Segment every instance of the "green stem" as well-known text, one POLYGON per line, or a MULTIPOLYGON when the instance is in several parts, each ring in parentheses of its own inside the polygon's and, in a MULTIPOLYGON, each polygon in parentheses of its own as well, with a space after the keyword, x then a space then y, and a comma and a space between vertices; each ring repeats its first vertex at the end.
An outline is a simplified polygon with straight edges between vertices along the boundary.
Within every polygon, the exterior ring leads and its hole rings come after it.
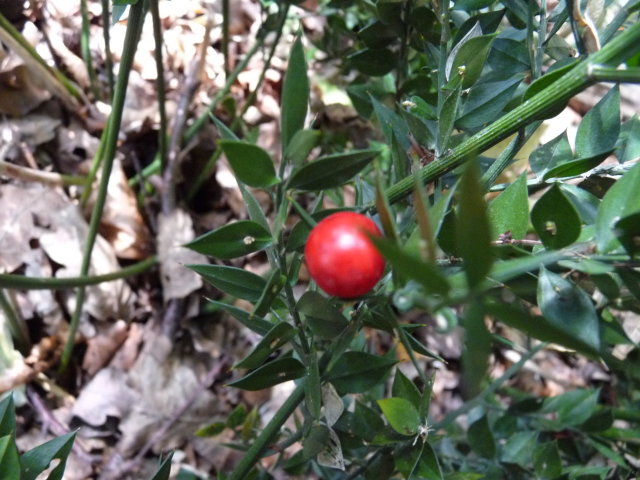
POLYGON ((589 70, 589 77, 592 81, 597 82, 635 83, 640 83, 640 68, 636 67, 620 70, 622 69, 599 67, 594 67, 589 70))
MULTIPOLYGON (((87 276, 89 270, 93 249, 98 232, 107 194, 109 180, 116 152, 118 136, 121 122, 129 75, 132 65, 144 17, 146 2, 140 1, 131 6, 126 32, 122 57, 115 88, 112 109, 107 128, 108 134, 105 144, 104 157, 101 178, 95 204, 91 217, 86 241, 84 247, 80 274, 81 278, 87 276)), ((72 317, 68 336, 61 359, 61 370, 66 369, 72 353, 75 335, 78 328, 86 293, 85 286, 78 288, 75 311, 72 317)))
POLYGON ((82 21, 80 43, 81 53, 88 72, 90 83, 90 88, 93 95, 96 100, 100 98, 99 91, 97 83, 96 74, 93 64, 90 47, 90 27, 89 14, 87 4, 87 0, 81 0, 80 4, 82 21))
POLYGON ((51 289, 56 290, 88 286, 121 279, 140 274, 157 264, 157 258, 154 256, 114 272, 100 275, 62 278, 30 277, 14 274, 0 274, 0 288, 9 288, 23 290, 38 290, 51 289))
POLYGON ((163 45, 162 30, 159 13, 158 0, 150 0, 150 11, 152 16, 155 48, 154 52, 155 56, 157 75, 156 83, 159 113, 160 119, 160 129, 158 139, 158 154, 160 159, 161 171, 165 170, 167 159, 167 134, 168 130, 167 123, 165 103, 165 84, 162 49, 163 45))
POLYGON ((222 14, 223 18, 222 29, 222 52, 224 60, 224 67, 225 77, 228 77, 230 69, 229 48, 230 39, 229 28, 229 18, 230 14, 229 9, 229 0, 222 0, 222 14))
POLYGON ((229 480, 243 480, 252 468, 258 461, 263 453, 279 432, 282 426, 302 401, 304 397, 304 381, 301 381, 279 409, 271 420, 251 445, 228 479, 229 480))
POLYGON ((0 307, 7 321, 11 334, 15 341, 21 353, 25 355, 29 353, 31 347, 31 343, 28 330, 24 321, 24 319, 20 318, 16 312, 4 289, 0 289, 0 307))
MULTIPOLYGON (((593 65, 610 64, 632 56, 640 49, 640 23, 636 23, 614 39, 599 51, 580 63, 558 80, 478 133, 469 138, 452 150, 448 151, 444 156, 420 169, 419 174, 424 183, 428 183, 447 173, 536 120, 551 108, 566 101, 593 83, 589 76, 589 70, 593 65)), ((414 184, 413 176, 408 176, 389 188, 387 194, 390 203, 397 202, 410 193, 414 184)), ((372 204, 368 210, 376 210, 372 204)))
POLYGON ((108 100, 112 100, 114 89, 114 83, 115 83, 113 71, 113 59, 110 47, 110 38, 111 16, 110 7, 109 9, 110 1, 108 0, 101 0, 102 8, 102 12, 101 19, 102 17, 103 36, 105 47, 105 67, 109 88, 108 100))

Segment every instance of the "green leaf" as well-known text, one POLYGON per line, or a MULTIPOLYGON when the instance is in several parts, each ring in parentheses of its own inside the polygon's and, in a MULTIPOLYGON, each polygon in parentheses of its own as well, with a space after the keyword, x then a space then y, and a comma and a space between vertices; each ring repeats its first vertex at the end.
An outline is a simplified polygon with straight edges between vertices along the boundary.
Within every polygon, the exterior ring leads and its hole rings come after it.
POLYGON ((398 398, 394 397, 377 400, 377 402, 389 424, 394 430, 402 435, 410 436, 415 435, 421 422, 417 409, 410 401, 403 398, 398 398))
POLYGON ((491 231, 487 215, 483 189, 479 180, 478 168, 475 162, 469 162, 460 180, 458 201, 459 209, 456 227, 457 247, 463 259, 465 272, 470 289, 474 287, 483 281, 491 268, 493 261, 493 253, 491 249, 491 231))
POLYGON ((173 452, 170 452, 162 461, 156 472, 150 480, 169 480, 171 472, 171 468, 172 464, 171 461, 173 456, 173 452))
POLYGON ((315 423, 311 428, 303 443, 303 454, 305 458, 309 459, 314 457, 323 450, 324 450, 329 442, 330 436, 330 428, 323 424, 315 423))
POLYGON ((397 271, 399 274, 416 281, 423 285, 427 291, 437 294, 446 295, 450 288, 446 278, 435 265, 424 262, 419 258, 409 253, 388 239, 371 237, 371 240, 381 253, 397 271))
POLYGON ((464 105, 460 116, 455 123, 459 128, 468 129, 476 128, 495 120, 502 112, 513 96, 522 80, 522 74, 517 74, 516 76, 503 80, 479 83, 475 85, 471 88, 467 99, 464 105))
POLYGON ((543 196, 538 199, 531 212, 531 221, 543 244, 550 249, 560 249, 573 243, 580 235, 581 224, 579 216, 573 205, 566 197, 556 183, 543 196))
POLYGON ((271 272, 261 295, 255 304, 253 314, 256 316, 261 317, 267 313, 277 299, 282 289, 288 281, 287 276, 283 274, 278 267, 271 272))
POLYGON ((224 431, 227 428, 225 422, 217 422, 207 425, 196 430, 195 435, 199 437, 213 437, 218 435, 224 431))
POLYGON ((307 66, 300 35, 298 36, 291 49, 288 64, 283 83, 282 93, 281 116, 281 139, 284 152, 286 150, 295 134, 303 128, 307 113, 309 96, 309 83, 307 75, 307 66))
POLYGON ((551 178, 558 178, 576 176, 588 171, 601 164, 612 151, 608 151, 592 157, 574 159, 562 163, 548 170, 543 176, 543 180, 547 180, 551 178))
POLYGON ((496 455, 496 446, 493 434, 489 425, 488 419, 486 415, 484 415, 469 426, 467 436, 471 449, 476 453, 482 457, 490 459, 496 455))
MULTIPOLYGON (((434 451, 429 442, 421 441, 415 445, 402 445, 396 452, 394 456, 396 468, 406 479, 435 480, 442 480, 443 476, 434 451)), ((446 478, 448 479, 452 477, 448 474, 446 478)))
POLYGON ((376 150, 357 150, 349 152, 334 154, 321 157, 295 170, 288 181, 287 188, 310 191, 327 189, 340 186, 349 181, 371 162, 380 152, 376 150))
POLYGON ((6 479, 20 479, 20 464, 18 452, 15 442, 14 433, 0 437, 0 471, 6 479))
POLYGON ((384 423, 378 412, 367 406, 359 400, 355 400, 355 410, 350 425, 350 432, 354 435, 370 443, 375 437, 384 427, 384 423))
POLYGON ((314 420, 319 420, 321 415, 322 401, 322 392, 320 375, 317 355, 314 349, 307 356, 306 366, 307 366, 305 386, 305 402, 308 409, 314 420))
POLYGON ((278 183, 272 159, 268 153, 258 146, 248 142, 232 140, 220 140, 219 143, 225 154, 238 180, 243 183, 250 186, 260 188, 267 188, 278 183))
POLYGON ((616 222, 614 229, 614 231, 618 240, 631 257, 635 257, 640 247, 640 212, 638 212, 623 218, 616 222))
POLYGON ((405 375, 404 375, 400 369, 396 369, 395 375, 392 387, 392 396, 395 397, 407 400, 417 409, 419 409, 421 404, 421 394, 416 385, 405 375))
POLYGON ((347 393, 364 393, 375 386, 382 381, 396 361, 389 358, 358 351, 348 351, 343 354, 331 371, 327 374, 327 380, 333 384, 339 394, 343 395, 347 393))
POLYGON ((64 474, 67 458, 70 453, 75 438, 76 432, 74 431, 55 438, 26 452, 20 457, 21 473, 20 480, 35 480, 41 472, 48 468, 51 462, 55 459, 61 460, 56 467, 49 473, 48 480, 61 480, 64 474))
POLYGON ((245 299, 254 302, 260 298, 267 282, 261 277, 243 269, 227 266, 201 264, 199 265, 184 265, 202 276, 204 280, 223 292, 238 298, 245 299))
POLYGON ((452 51, 447 61, 447 71, 450 79, 456 75, 462 73, 462 88, 466 89, 472 86, 480 76, 496 34, 469 37, 465 36, 461 41, 452 51), (453 56, 453 61, 450 60, 453 56))
POLYGON ((524 468, 529 466, 532 453, 536 450, 537 442, 538 432, 534 431, 523 431, 512 434, 506 441, 503 447, 502 454, 502 462, 516 464, 524 468))
POLYGON ((539 179, 543 178, 547 172, 553 169, 557 166, 570 161, 573 159, 573 153, 567 137, 566 131, 545 144, 535 149, 530 156, 529 160, 531 168, 536 174, 539 179))
POLYGON ((349 323, 342 313, 332 304, 330 300, 319 293, 312 291, 307 291, 300 299, 297 304, 298 311, 304 315, 309 326, 315 335, 323 339, 332 339, 336 337, 347 327, 349 323))
POLYGON ((538 478, 547 478, 551 479, 559 477, 562 472, 562 465, 559 451, 557 441, 546 442, 538 445, 533 453, 533 463, 536 474, 538 478))
POLYGON ((591 109, 584 116, 578 128, 576 136, 576 155, 582 158, 593 157, 606 152, 613 150, 616 144, 620 130, 620 100, 619 87, 616 85, 591 109))
POLYGON ((244 390, 255 391, 265 389, 284 382, 302 377, 305 373, 305 367, 299 360, 289 357, 284 357, 272 361, 262 366, 243 377, 226 385, 234 387, 244 390))
POLYGON ((358 32, 358 36, 369 49, 382 49, 398 39, 398 32, 386 24, 378 20, 376 20, 364 27, 358 32))
POLYGON ((486 309, 488 313, 506 325, 520 330, 528 335, 541 341, 554 343, 593 356, 598 354, 597 350, 576 337, 573 333, 567 333, 566 328, 548 320, 547 318, 533 315, 529 312, 513 304, 509 304, 502 301, 486 302, 486 309))
POLYGON ((478 10, 483 8, 488 7, 494 4, 496 0, 459 0, 455 2, 454 9, 457 10, 463 10, 467 11, 478 10))
POLYGON ((455 121, 457 117, 458 110, 462 85, 459 81, 457 85, 453 90, 445 91, 446 96, 442 104, 442 107, 439 113, 438 129, 437 136, 436 151, 441 155, 446 151, 454 126, 455 121))
POLYGON ((596 244, 599 252, 603 254, 611 252, 620 248, 620 243, 616 237, 615 226, 620 219, 627 217, 640 212, 640 195, 637 194, 640 190, 640 164, 637 164, 630 170, 623 175, 606 193, 599 207, 596 219, 596 244))
POLYGON ((16 429, 15 412, 14 413, 15 408, 13 400, 13 394, 5 395, 5 398, 0 401, 0 436, 3 437, 7 435, 15 434, 16 429))
POLYGON ((390 72, 397 65, 397 55, 388 49, 375 49, 365 48, 347 56, 347 60, 358 70, 366 75, 373 76, 383 76, 390 72))
POLYGON ((244 326, 262 336, 263 336, 272 328, 273 324, 265 319, 258 317, 252 313, 246 311, 228 304, 209 299, 209 302, 215 305, 230 314, 244 326))
POLYGON ((598 315, 588 294, 571 282, 556 274, 542 267, 539 275, 537 297, 538 304, 544 317, 553 325, 586 346, 591 350, 600 351, 600 332, 598 315))
POLYGON ((263 226, 251 220, 241 220, 236 222, 222 226, 195 239, 185 246, 195 251, 211 257, 222 259, 230 259, 246 255, 263 249, 270 245, 273 240, 269 231, 265 230, 263 226))
POLYGON ((636 159, 640 157, 640 119, 636 114, 630 119, 628 120, 622 125, 616 148, 617 150, 616 155, 620 163, 624 163, 631 160, 636 159))
POLYGON ((484 322, 485 307, 479 301, 469 303, 462 318, 465 331, 464 346, 462 354, 462 364, 463 368, 462 377, 462 387, 466 398, 472 398, 481 392, 486 380, 489 361, 489 356, 491 352, 491 337, 484 322))
POLYGON ((510 231, 513 239, 523 239, 527 232, 529 223, 529 210, 527 181, 526 172, 521 175, 489 204, 487 212, 492 231, 491 238, 497 240, 500 235, 510 231))
POLYGON ((530 64, 529 53, 526 46, 526 41, 513 38, 497 38, 493 44, 487 62, 493 72, 499 72, 499 78, 505 78, 512 75, 530 70, 530 64))
POLYGON ((296 335, 297 331, 293 326, 285 322, 280 322, 272 327, 248 355, 239 362, 234 365, 234 368, 241 368, 250 370, 259 367, 264 361, 268 359, 271 354, 276 351, 296 335))
POLYGON ((593 389, 576 389, 545 400, 541 413, 554 413, 557 417, 558 424, 563 428, 566 426, 577 426, 582 424, 588 420, 595 412, 598 406, 599 390, 593 389))
POLYGON ((303 129, 296 132, 290 141, 286 148, 284 156, 287 163, 291 163, 295 167, 302 165, 307 158, 312 149, 319 143, 321 136, 321 132, 318 130, 303 129))
POLYGON ((409 129, 405 119, 393 110, 381 102, 374 96, 370 94, 370 100, 386 141, 388 145, 391 145, 394 139, 399 143, 401 149, 406 150, 410 148, 409 135, 409 129))

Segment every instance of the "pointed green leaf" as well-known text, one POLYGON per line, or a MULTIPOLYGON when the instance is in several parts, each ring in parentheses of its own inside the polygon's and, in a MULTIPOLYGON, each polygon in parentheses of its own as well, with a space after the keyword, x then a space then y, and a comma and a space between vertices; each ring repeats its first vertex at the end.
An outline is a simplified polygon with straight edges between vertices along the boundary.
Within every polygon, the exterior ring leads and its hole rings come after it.
POLYGON ((287 189, 294 189, 310 191, 327 189, 340 186, 349 181, 372 161, 379 153, 377 150, 356 150, 356 151, 334 154, 321 157, 301 167, 293 172, 287 184, 287 189))
POLYGON ((486 415, 483 415, 482 417, 472 423, 469 427, 467 433, 469 444, 472 450, 482 457, 490 459, 494 457, 496 453, 496 446, 493 434, 489 425, 488 419, 486 415))
POLYGON ((243 377, 226 385, 234 387, 244 390, 255 391, 265 389, 284 382, 302 377, 305 373, 305 367, 300 361, 290 357, 285 357, 274 360, 262 366, 243 377))
POLYGON ((234 365, 234 368, 241 368, 250 370, 259 367, 264 361, 268 359, 271 354, 276 351, 296 335, 297 331, 294 327, 285 322, 280 322, 272 327, 246 357, 234 365))
POLYGON ((598 315, 589 295, 570 281, 542 267, 539 275, 537 297, 538 304, 544 317, 552 324, 592 350, 599 351, 600 347, 600 331, 598 315))
POLYGON ((312 417, 315 421, 320 420, 322 404, 322 391, 319 368, 317 355, 314 349, 307 357, 307 369, 305 379, 305 403, 312 417))
POLYGON ((337 363, 327 375, 327 380, 333 384, 339 394, 354 393, 363 393, 372 388, 377 384, 382 381, 396 361, 393 359, 363 352, 352 351, 348 351, 341 356, 337 363))
POLYGON ((323 339, 332 339, 339 335, 348 325, 349 323, 342 313, 332 304, 330 300, 319 293, 312 291, 307 291, 300 299, 297 304, 298 311, 304 315, 309 326, 315 335, 323 339))
POLYGON ((531 221, 543 244, 550 249, 559 249, 571 244, 580 236, 581 224, 579 216, 573 205, 566 197, 556 183, 536 202, 531 213, 531 221))
POLYGON ((238 298, 245 299, 254 302, 260 298, 267 282, 261 277, 246 270, 234 267, 215 265, 202 264, 200 265, 184 265, 199 274, 209 283, 223 292, 238 298))
POLYGON ((172 463, 171 462, 173 456, 173 452, 170 452, 162 461, 156 472, 150 480, 169 480, 170 476, 172 463))
POLYGON ((330 439, 330 428, 324 424, 316 423, 310 427, 311 428, 303 443, 303 452, 304 458, 311 459, 324 450, 330 439))
POLYGON ((20 479, 20 464, 18 452, 16 447, 14 435, 11 434, 0 437, 0 471, 6 479, 20 479))
POLYGON ((543 180, 547 180, 553 178, 558 178, 576 176, 588 171, 601 164, 612 151, 607 151, 592 157, 574 159, 562 163, 548 170, 543 176, 543 180))
POLYGON ((258 146, 248 142, 232 140, 220 140, 219 143, 225 154, 238 180, 238 181, 250 186, 260 188, 267 188, 278 183, 272 159, 268 153, 258 146))
POLYGON ((488 313, 493 316, 506 325, 520 330, 528 335, 541 341, 554 343, 592 356, 598 353, 593 347, 587 344, 572 333, 568 333, 564 325, 558 326, 557 322, 551 322, 547 318, 533 315, 524 309, 512 304, 497 301, 495 302, 488 302, 486 306, 488 313))
POLYGON ((20 480, 35 480, 41 472, 48 468, 51 462, 55 459, 61 460, 57 466, 49 473, 48 480, 62 480, 66 464, 67 458, 70 453, 75 437, 76 433, 75 431, 55 438, 26 452, 20 457, 21 473, 20 480))
POLYGON ((540 413, 553 413, 557 415, 557 419, 562 426, 575 426, 583 424, 586 421, 595 413, 598 406, 598 400, 600 393, 598 389, 577 389, 546 399, 540 413))
POLYGON ((429 442, 425 441, 418 441, 416 445, 406 444, 400 447, 394 456, 395 460, 395 465, 399 472, 407 479, 442 480, 443 476, 434 451, 429 442))
POLYGON ((4 436, 14 434, 16 430, 15 411, 14 413, 15 408, 12 394, 7 394, 5 398, 0 401, 0 436, 4 436))
POLYGON ((303 164, 311 151, 318 143, 321 137, 321 132, 318 130, 303 129, 296 132, 290 141, 286 149, 284 154, 286 162, 292 164, 295 168, 303 164))
POLYGON ((620 130, 620 98, 619 87, 616 85, 591 109, 584 116, 578 128, 576 136, 576 156, 583 158, 592 157, 613 150, 616 144, 620 130))
POLYGON ((421 399, 421 394, 414 382, 411 381, 407 376, 403 374, 401 370, 397 368, 392 387, 392 396, 395 397, 404 399, 409 401, 416 409, 420 409, 421 399))
POLYGON ((536 450, 537 440, 539 432, 535 431, 520 431, 511 435, 506 441, 502 449, 501 458, 502 462, 515 464, 525 468, 530 465, 532 453, 536 450))
POLYGON ((263 336, 271 329, 273 325, 272 323, 249 312, 225 303, 209 299, 209 302, 230 314, 244 326, 262 336, 263 336))
POLYGON ((402 435, 411 436, 416 434, 421 422, 417 408, 407 399, 394 397, 377 400, 377 402, 389 424, 394 430, 402 435))
POLYGON ((463 108, 460 116, 455 123, 459 128, 469 129, 479 127, 494 120, 500 115, 504 108, 512 98, 522 80, 522 75, 519 74, 506 80, 479 83, 472 87, 463 108))
POLYGON ((616 148, 617 148, 616 155, 620 163, 624 163, 628 161, 636 159, 640 157, 640 118, 635 114, 633 117, 622 124, 621 129, 616 148))
POLYGON ((451 90, 445 92, 446 96, 442 104, 442 107, 439 113, 438 129, 436 147, 436 151, 441 155, 446 151, 454 126, 455 121, 457 117, 460 101, 461 89, 462 87, 460 82, 458 82, 456 87, 451 90))
POLYGON ((222 226, 195 239, 185 246, 193 250, 208 256, 221 259, 228 259, 246 255, 263 249, 272 243, 272 235, 259 224, 250 220, 241 220, 236 222, 222 226))
POLYGON ((465 37, 461 41, 451 52, 450 57, 447 61, 447 69, 450 79, 457 75, 462 75, 462 88, 470 88, 479 78, 486 61, 492 44, 497 34, 490 34, 477 36, 470 38, 465 37), (454 60, 450 63, 451 56, 454 60))
POLYGON ((529 223, 529 211, 527 181, 526 174, 524 173, 514 182, 501 193, 489 204, 487 212, 492 231, 491 238, 496 241, 500 235, 510 232, 513 239, 523 239, 527 232, 529 223))
POLYGON ((542 179, 547 172, 562 164, 573 160, 573 153, 567 137, 566 131, 545 144, 535 149, 530 156, 529 160, 531 168, 536 174, 538 178, 542 179))
POLYGON ((640 178, 640 164, 636 164, 633 168, 624 174, 606 193, 598 209, 596 220, 596 244, 599 252, 605 254, 620 248, 620 244, 617 239, 614 227, 620 219, 634 214, 640 212, 640 178))
POLYGON ((562 463, 557 442, 556 440, 539 444, 538 444, 533 454, 533 463, 537 478, 557 478, 561 476, 562 470, 562 463))
POLYGON ((289 60, 283 83, 282 93, 281 118, 281 137, 283 148, 285 152, 295 134, 303 128, 308 108, 309 94, 309 83, 307 75, 307 67, 301 36, 298 36, 290 52, 289 60))
POLYGON ((484 280, 486 275, 489 271, 493 262, 493 253, 491 249, 491 231, 487 215, 483 189, 479 181, 478 168, 475 162, 469 162, 459 182, 459 192, 458 203, 459 207, 456 227, 457 247, 463 259, 466 277, 470 288, 474 287, 484 280))
POLYGON ((471 398, 480 393, 484 385, 487 374, 489 362, 489 356, 491 352, 491 337, 484 322, 485 306, 479 302, 475 301, 468 305, 463 316, 463 325, 465 329, 465 333, 464 346, 462 354, 462 363, 463 367, 462 378, 462 387, 466 398, 471 398))
POLYGON ((615 224, 614 231, 618 240, 622 245, 631 257, 635 257, 637 252, 640 250, 640 212, 636 213, 621 219, 615 224))

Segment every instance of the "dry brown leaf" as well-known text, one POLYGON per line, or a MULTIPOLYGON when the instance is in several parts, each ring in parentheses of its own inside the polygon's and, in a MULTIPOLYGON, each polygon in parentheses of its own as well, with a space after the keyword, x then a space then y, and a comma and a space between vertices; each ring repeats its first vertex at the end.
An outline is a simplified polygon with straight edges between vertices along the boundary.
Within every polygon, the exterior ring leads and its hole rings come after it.
POLYGON ((125 341, 128 335, 127 323, 122 320, 119 320, 114 323, 102 324, 97 326, 97 335, 87 340, 87 349, 83 359, 82 367, 90 377, 94 375, 109 362, 125 341))
POLYGON ((163 287, 164 300, 184 298, 202 286, 202 279, 194 272, 185 267, 186 264, 197 264, 208 263, 206 257, 182 246, 195 238, 191 217, 183 210, 177 209, 168 215, 160 214, 159 219, 158 246, 158 254, 160 261, 161 280, 163 287))

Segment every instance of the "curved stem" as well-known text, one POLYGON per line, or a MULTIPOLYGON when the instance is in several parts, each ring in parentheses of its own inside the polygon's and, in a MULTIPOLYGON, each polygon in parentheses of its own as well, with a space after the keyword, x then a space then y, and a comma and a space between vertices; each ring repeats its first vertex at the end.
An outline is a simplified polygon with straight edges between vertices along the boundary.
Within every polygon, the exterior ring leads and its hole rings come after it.
MULTIPOLYGON (((109 181, 117 148, 117 144, 129 76, 143 22, 146 2, 140 1, 131 6, 126 33, 122 57, 114 94, 112 112, 109 118, 108 127, 108 134, 105 144, 103 165, 101 179, 89 226, 87 237, 84 247, 80 276, 85 277, 88 273, 93 249, 98 232, 100 222, 106 199, 109 181)), ((61 370, 65 369, 70 359, 74 344, 74 340, 78 327, 86 293, 84 285, 78 289, 76 301, 76 308, 71 320, 68 337, 66 342, 61 360, 61 370)))
POLYGON ((121 279, 140 274, 157 264, 157 257, 153 256, 142 261, 111 273, 99 275, 61 278, 30 277, 14 274, 0 274, 0 288, 9 288, 22 290, 65 289, 88 286, 121 279))
POLYGON ((244 479, 251 469, 257 462, 263 453, 276 436, 285 422, 296 409, 304 397, 304 381, 301 381, 255 440, 247 451, 245 455, 228 478, 228 480, 240 480, 244 479))

